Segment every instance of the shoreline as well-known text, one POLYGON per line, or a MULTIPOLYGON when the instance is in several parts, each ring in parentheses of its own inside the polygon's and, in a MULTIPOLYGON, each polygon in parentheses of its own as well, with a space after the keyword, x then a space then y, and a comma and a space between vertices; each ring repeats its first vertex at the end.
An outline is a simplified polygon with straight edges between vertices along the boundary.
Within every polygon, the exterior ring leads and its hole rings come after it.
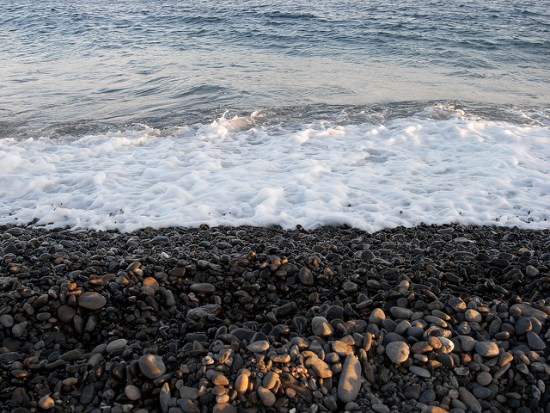
POLYGON ((343 411, 410 412, 464 412, 468 411, 533 412, 550 411, 549 320, 550 316, 550 230, 450 224, 388 229, 370 234, 354 228, 325 226, 314 230, 285 230, 279 227, 218 227, 143 229, 132 232, 28 228, 17 226, 0 226, 0 372, 0 411, 56 411, 165 413, 260 411, 295 412, 343 411))

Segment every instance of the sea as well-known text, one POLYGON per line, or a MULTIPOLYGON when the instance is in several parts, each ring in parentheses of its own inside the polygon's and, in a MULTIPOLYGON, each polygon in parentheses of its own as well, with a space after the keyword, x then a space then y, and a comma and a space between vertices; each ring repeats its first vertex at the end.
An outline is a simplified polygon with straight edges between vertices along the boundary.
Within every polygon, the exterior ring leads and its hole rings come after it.
POLYGON ((198 0, 85 0, 0 0, 0 225, 13 224, 63 228, 132 231, 142 228, 251 225, 314 228, 326 225, 347 225, 371 232, 392 227, 452 223, 550 229, 550 6, 545 0, 291 0, 198 0))

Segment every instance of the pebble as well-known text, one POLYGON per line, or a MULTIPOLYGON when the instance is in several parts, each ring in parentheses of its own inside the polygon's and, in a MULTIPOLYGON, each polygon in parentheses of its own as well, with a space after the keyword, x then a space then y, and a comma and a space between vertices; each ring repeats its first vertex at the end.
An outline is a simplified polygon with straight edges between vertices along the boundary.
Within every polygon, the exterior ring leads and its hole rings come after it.
POLYGON ((212 413, 237 413, 237 408, 232 405, 233 404, 227 403, 217 403, 214 407, 212 411, 212 413))
POLYGON ((481 400, 490 398, 491 394, 491 390, 489 388, 481 386, 474 386, 472 390, 472 394, 478 399, 482 399, 481 400))
POLYGON ((262 386, 258 386, 257 392, 263 405, 267 407, 270 407, 274 405, 276 401, 276 398, 274 394, 269 390, 262 386))
POLYGON ((12 327, 12 333, 15 338, 20 338, 25 334, 28 323, 27 321, 22 321, 22 322, 14 324, 12 327))
POLYGON ((312 273, 311 270, 306 267, 302 267, 299 272, 298 278, 299 278, 300 283, 306 286, 310 286, 314 284, 314 278, 312 273))
POLYGON ((348 280, 344 282, 342 286, 342 290, 347 294, 352 294, 357 292, 358 290, 358 285, 355 283, 351 281, 348 280))
POLYGON ((208 294, 212 294, 216 291, 216 287, 213 284, 209 283, 195 283, 190 286, 190 290, 196 293, 208 294))
POLYGON ((250 351, 254 353, 259 353, 264 352, 268 350, 270 346, 269 341, 265 340, 258 340, 248 345, 247 348, 250 351))
POLYGON ((421 394, 418 400, 421 403, 426 404, 430 404, 434 401, 436 400, 436 394, 434 390, 432 389, 428 389, 421 393, 421 394))
POLYGON ((134 401, 139 400, 141 397, 141 392, 139 388, 137 386, 133 385, 127 385, 124 390, 124 392, 126 396, 129 400, 134 401))
POLYGON ((408 384, 404 389, 404 396, 408 399, 418 400, 420 396, 421 392, 421 386, 418 384, 408 384))
POLYGON ((477 399, 469 390, 464 387, 458 387, 459 395, 459 400, 473 412, 471 413, 482 413, 482 408, 480 403, 477 399))
POLYGON ((470 336, 464 335, 459 335, 458 337, 461 347, 463 351, 468 352, 472 351, 475 347, 476 346, 476 342, 474 338, 470 336))
POLYGON ((111 353, 122 350, 123 349, 127 346, 127 340, 123 338, 118 339, 114 340, 107 344, 106 349, 107 353, 111 353))
POLYGON ((276 385, 279 380, 279 374, 275 372, 271 371, 264 376, 264 377, 262 381, 263 387, 269 390, 273 389, 276 385))
POLYGON ((249 380, 250 372, 246 369, 241 372, 241 373, 237 378, 235 382, 235 390, 239 393, 244 393, 248 390, 249 384, 249 380))
POLYGON ((499 350, 498 346, 496 342, 488 341, 478 341, 475 345, 475 349, 478 354, 484 357, 494 357, 499 355, 499 350))
POLYGON ((478 373, 476 378, 477 382, 478 383, 482 386, 486 386, 490 384, 492 381, 492 377, 490 373, 486 372, 482 372, 478 373))
POLYGON ((542 322, 545 322, 550 316, 550 315, 544 312, 529 305, 522 303, 511 305, 510 310, 513 311, 518 311, 524 316, 529 317, 533 317, 537 319, 542 322))
POLYGON ((338 398, 345 403, 350 402, 355 400, 361 387, 361 371, 362 373, 361 365, 358 358, 354 355, 347 355, 343 366, 338 384, 338 398))
POLYGON ((39 407, 44 410, 49 410, 55 407, 55 402, 53 398, 49 395, 45 395, 39 399, 38 404, 39 407))
POLYGON ((327 337, 332 335, 334 331, 332 326, 325 317, 317 316, 312 319, 311 324, 312 331, 314 335, 321 337, 327 337))
POLYGON ((410 349, 408 344, 404 342, 400 341, 395 341, 386 345, 385 351, 387 355, 393 363, 400 364, 405 362, 408 358, 410 353, 410 349))
POLYGON ((333 373, 327 363, 320 359, 316 356, 312 356, 305 360, 305 366, 311 369, 317 377, 322 378, 327 378, 332 377, 333 373))
POLYGON ((166 367, 161 356, 151 354, 147 354, 140 357, 138 364, 141 372, 145 376, 151 379, 154 379, 162 375, 166 372, 166 367))
POLYGON ((78 302, 80 307, 90 310, 98 310, 102 308, 106 305, 107 301, 105 297, 100 294, 96 292, 85 292, 80 295, 78 302))
POLYGON ((472 309, 468 309, 465 313, 466 320, 470 322, 476 322, 478 323, 482 321, 482 317, 480 313, 476 310, 472 309))
POLYGON ((527 333, 531 331, 533 326, 531 321, 528 317, 522 316, 516 322, 514 326, 515 332, 515 334, 519 336, 527 333))
POLYGON ((395 306, 390 308, 390 313, 397 319, 411 319, 413 312, 411 309, 400 307, 395 306))
POLYGON ((171 391, 168 382, 165 382, 162 386, 159 395, 159 401, 161 408, 161 412, 164 413, 168 413, 170 406, 171 391))
POLYGON ((12 328, 14 324, 14 320, 12 316, 8 314, 4 314, 0 316, 0 324, 5 328, 12 328))
POLYGON ((390 409, 387 405, 380 403, 374 403, 372 406, 372 410, 377 413, 390 413, 390 409))
POLYGON ((414 374, 420 377, 427 378, 431 377, 431 373, 425 368, 419 366, 413 365, 409 367, 409 371, 414 374))
POLYGON ((0 364, 5 371, 0 384, 8 410, 20 413, 61 409, 59 394, 77 411, 99 411, 105 407, 112 413, 140 412, 197 413, 203 410, 227 413, 271 411, 319 413, 323 411, 441 412, 509 411, 532 412, 546 409, 550 370, 547 364, 548 338, 547 262, 539 260, 548 236, 496 227, 477 232, 457 224, 442 227, 430 226, 368 234, 349 228, 286 231, 279 228, 147 229, 131 233, 19 229, 19 237, 0 231, 0 250, 13 245, 18 253, 0 256, 6 275, 0 277, 0 364), (374 251, 368 263, 359 258, 368 247, 374 251), (302 244, 314 239, 315 248, 301 251, 302 244), (163 243, 143 242, 162 233, 163 243), (474 242, 451 242, 462 237, 474 242), (263 234, 251 241, 248 234, 263 234))
POLYGON ((546 344, 541 338, 539 335, 531 331, 530 330, 527 334, 527 339, 529 347, 533 350, 537 351, 541 351, 546 349, 546 344))
MULTIPOLYGON (((195 401, 189 399, 183 398, 182 399, 178 399, 177 402, 178 406, 182 409, 184 413, 200 413, 200 410, 195 401)), ((216 407, 213 408, 216 409, 216 407)))

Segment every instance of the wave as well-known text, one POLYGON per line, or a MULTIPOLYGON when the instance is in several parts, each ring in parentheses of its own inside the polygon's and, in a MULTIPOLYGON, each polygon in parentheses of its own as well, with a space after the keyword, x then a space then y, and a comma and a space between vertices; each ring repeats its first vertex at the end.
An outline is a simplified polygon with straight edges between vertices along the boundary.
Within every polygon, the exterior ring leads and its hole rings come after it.
POLYGON ((309 228, 330 224, 345 224, 369 231, 392 227, 452 223, 517 226, 525 228, 550 228, 550 167, 550 126, 533 121, 514 123, 472 115, 452 104, 429 105, 417 112, 399 116, 404 107, 368 112, 349 107, 330 112, 331 117, 322 116, 318 106, 315 118, 281 116, 287 109, 255 112, 247 116, 222 116, 209 123, 198 123, 157 129, 142 124, 123 130, 56 138, 0 139, 0 224, 28 224, 51 227, 133 230, 145 227, 220 225, 280 225, 288 229, 298 225, 309 228))

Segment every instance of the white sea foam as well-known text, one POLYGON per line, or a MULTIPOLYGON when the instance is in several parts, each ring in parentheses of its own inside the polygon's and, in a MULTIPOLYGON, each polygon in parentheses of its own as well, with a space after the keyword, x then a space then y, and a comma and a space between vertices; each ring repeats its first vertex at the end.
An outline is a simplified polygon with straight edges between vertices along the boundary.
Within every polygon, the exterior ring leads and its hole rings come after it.
POLYGON ((34 222, 39 225, 131 231, 143 227, 218 225, 280 225, 289 229, 299 224, 307 228, 328 224, 346 224, 369 231, 402 225, 413 226, 423 222, 437 224, 454 222, 539 228, 550 228, 550 128, 488 121, 457 116, 449 119, 413 117, 392 120, 383 125, 361 124, 340 126, 322 122, 297 127, 255 127, 253 117, 228 119, 222 118, 209 125, 196 125, 163 132, 149 128, 60 140, 42 139, 0 139, 0 224, 34 222))

